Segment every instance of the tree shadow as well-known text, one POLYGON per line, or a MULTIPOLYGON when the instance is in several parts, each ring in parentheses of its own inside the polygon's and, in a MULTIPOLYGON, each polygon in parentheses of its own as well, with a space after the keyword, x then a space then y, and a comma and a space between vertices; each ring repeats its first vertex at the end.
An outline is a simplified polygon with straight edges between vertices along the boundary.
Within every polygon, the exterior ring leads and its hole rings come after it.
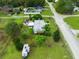
POLYGON ((23 45, 23 44, 20 40, 19 38, 15 39, 13 41, 17 50, 20 51, 22 51, 23 45))

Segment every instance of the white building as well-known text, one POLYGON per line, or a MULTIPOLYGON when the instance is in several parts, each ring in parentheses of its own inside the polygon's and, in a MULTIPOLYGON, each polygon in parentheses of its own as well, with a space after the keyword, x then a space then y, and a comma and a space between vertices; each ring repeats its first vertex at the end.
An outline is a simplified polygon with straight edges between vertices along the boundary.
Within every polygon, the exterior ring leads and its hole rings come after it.
POLYGON ((37 33, 44 32, 44 28, 46 23, 45 24, 44 20, 36 20, 34 21, 34 25, 33 29, 34 33, 37 33))
POLYGON ((40 33, 44 32, 45 29, 44 28, 47 23, 43 20, 39 20, 41 19, 37 20, 33 21, 35 22, 29 21, 24 23, 24 25, 26 25, 33 28, 33 32, 36 33, 40 33))
POLYGON ((22 52, 22 56, 23 58, 27 57, 30 50, 30 48, 28 44, 24 44, 22 52))
POLYGON ((24 8, 24 14, 40 14, 42 10, 43 9, 35 9, 29 10, 29 8, 24 8))

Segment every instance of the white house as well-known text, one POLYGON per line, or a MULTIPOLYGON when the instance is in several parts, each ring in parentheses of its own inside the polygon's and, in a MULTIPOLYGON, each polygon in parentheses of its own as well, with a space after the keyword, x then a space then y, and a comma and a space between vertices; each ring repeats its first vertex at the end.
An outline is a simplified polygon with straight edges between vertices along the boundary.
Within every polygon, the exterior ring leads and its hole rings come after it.
POLYGON ((24 44, 22 52, 22 56, 23 58, 27 57, 29 52, 30 52, 30 48, 28 44, 24 44))
POLYGON ((38 19, 38 20, 33 21, 35 22, 29 21, 27 21, 23 23, 23 24, 33 28, 33 32, 36 33, 40 33, 44 32, 45 29, 44 28, 47 23, 43 20, 38 19))
POLYGON ((44 20, 42 20, 38 19, 40 20, 36 20, 34 21, 34 25, 33 29, 34 33, 39 33, 44 31, 44 29, 46 22, 45 24, 44 20))

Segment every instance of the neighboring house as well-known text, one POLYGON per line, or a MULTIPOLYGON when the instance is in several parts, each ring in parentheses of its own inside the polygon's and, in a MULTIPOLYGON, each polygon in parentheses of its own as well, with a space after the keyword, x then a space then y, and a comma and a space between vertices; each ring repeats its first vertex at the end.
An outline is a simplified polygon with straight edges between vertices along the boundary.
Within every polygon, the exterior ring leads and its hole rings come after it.
POLYGON ((0 7, 0 11, 2 11, 6 12, 6 13, 14 11, 13 10, 13 9, 7 6, 2 6, 4 7, 0 7))
POLYGON ((39 8, 32 8, 34 9, 30 8, 31 9, 27 8, 24 8, 24 14, 39 14, 43 11, 42 10, 41 8, 37 9, 39 8))
POLYGON ((74 7, 73 11, 75 12, 79 11, 79 7, 74 7))
POLYGON ((23 24, 29 26, 29 27, 33 27, 33 31, 36 35, 36 33, 40 33, 44 32, 45 29, 44 28, 46 24, 44 20, 39 20, 41 19, 37 20, 33 21, 35 22, 29 21, 27 21, 23 24))

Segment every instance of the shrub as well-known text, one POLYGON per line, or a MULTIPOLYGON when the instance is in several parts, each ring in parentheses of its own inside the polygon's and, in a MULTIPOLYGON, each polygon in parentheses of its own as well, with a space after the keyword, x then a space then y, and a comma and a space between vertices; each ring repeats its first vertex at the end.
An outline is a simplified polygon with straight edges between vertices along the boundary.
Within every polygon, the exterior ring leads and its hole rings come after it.
POLYGON ((10 22, 12 23, 8 23, 5 28, 6 33, 12 38, 14 38, 12 39, 18 38, 21 33, 21 29, 20 25, 19 25, 15 22, 10 22))
POLYGON ((42 16, 39 14, 37 14, 33 16, 32 19, 35 20, 42 19, 42 16))
POLYGON ((48 2, 55 2, 55 0, 48 0, 48 2))
POLYGON ((60 0, 56 3, 55 8, 58 13, 64 14, 68 14, 73 12, 73 8, 74 8, 72 4, 72 1, 70 0, 64 1, 66 0, 60 0))
POLYGON ((45 41, 46 37, 41 35, 37 35, 36 37, 35 35, 35 39, 36 43, 40 45, 45 41))
POLYGON ((17 50, 20 51, 21 51, 23 47, 23 43, 21 42, 19 38, 17 38, 14 40, 13 41, 17 50))
POLYGON ((57 42, 61 39, 59 38, 61 38, 59 29, 58 29, 54 32, 53 37, 54 41, 57 42))
POLYGON ((45 27, 44 35, 49 36, 51 35, 51 33, 49 25, 45 25, 44 29, 45 27))

